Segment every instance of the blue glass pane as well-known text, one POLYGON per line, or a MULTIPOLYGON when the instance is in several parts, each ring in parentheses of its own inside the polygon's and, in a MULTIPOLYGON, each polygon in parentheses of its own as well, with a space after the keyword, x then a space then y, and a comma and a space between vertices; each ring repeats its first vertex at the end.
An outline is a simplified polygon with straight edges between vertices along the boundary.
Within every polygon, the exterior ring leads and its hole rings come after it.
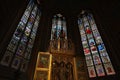
POLYGON ((98 46, 98 50, 100 51, 104 50, 104 44, 101 44, 101 42, 98 46))
POLYGON ((14 35, 20 39, 21 36, 24 30, 25 26, 26 25, 22 22, 20 22, 14 34, 14 35))
POLYGON ((28 18, 26 15, 23 15, 21 19, 21 21, 25 23, 26 25, 28 18))
POLYGON ((32 28, 32 24, 34 23, 28 22, 27 25, 28 28, 32 28))
POLYGON ((25 25, 21 20, 18 25, 18 27, 20 27, 23 31, 25 27, 25 25))
POLYGON ((28 38, 25 34, 24 34, 21 39, 21 42, 25 44, 27 44, 28 38))
POLYGON ((21 61, 21 58, 16 56, 15 57, 12 63, 11 67, 15 69, 18 69, 20 65, 21 61))
POLYGON ((80 25, 82 24, 82 20, 80 18, 78 21, 79 26, 80 25))
POLYGON ((88 14, 87 17, 89 20, 93 20, 93 18, 91 14, 88 14))
POLYGON ((94 46, 95 44, 95 43, 94 39, 89 39, 89 44, 90 46, 94 46))

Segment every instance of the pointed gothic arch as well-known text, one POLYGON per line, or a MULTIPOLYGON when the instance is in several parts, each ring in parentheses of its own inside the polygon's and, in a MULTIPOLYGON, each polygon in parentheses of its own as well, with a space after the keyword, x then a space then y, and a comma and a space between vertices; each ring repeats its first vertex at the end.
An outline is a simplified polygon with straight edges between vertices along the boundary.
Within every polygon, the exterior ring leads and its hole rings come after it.
POLYGON ((115 73, 114 69, 111 62, 107 51, 103 41, 99 32, 97 28, 97 26, 95 22, 94 18, 92 14, 86 11, 82 11, 79 17, 78 18, 78 23, 80 34, 83 47, 85 58, 88 70, 89 76, 90 77, 104 76, 107 75, 114 75, 115 73))

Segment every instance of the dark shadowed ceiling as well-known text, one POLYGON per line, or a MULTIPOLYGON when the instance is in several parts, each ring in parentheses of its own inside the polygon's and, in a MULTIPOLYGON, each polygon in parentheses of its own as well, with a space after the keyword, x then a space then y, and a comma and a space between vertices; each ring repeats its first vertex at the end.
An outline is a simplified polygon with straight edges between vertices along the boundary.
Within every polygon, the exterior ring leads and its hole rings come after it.
POLYGON ((95 2, 95 1, 90 0, 92 1, 88 0, 81 0, 83 1, 79 0, 48 0, 44 1, 40 1, 41 3, 42 8, 43 6, 43 10, 46 10, 52 12, 56 11, 60 12, 58 11, 63 12, 69 14, 67 13, 71 14, 74 14, 79 13, 81 9, 84 9, 89 8, 90 9, 93 5, 95 2))
POLYGON ((74 14, 79 14, 81 9, 89 9, 89 10, 91 9, 94 10, 92 9, 97 10, 102 10, 104 13, 104 9, 106 12, 106 10, 110 12, 112 11, 113 12, 117 11, 118 7, 120 8, 120 4, 119 0, 39 0, 41 4, 43 10, 46 10, 51 12, 58 11, 64 11, 65 13, 74 14))

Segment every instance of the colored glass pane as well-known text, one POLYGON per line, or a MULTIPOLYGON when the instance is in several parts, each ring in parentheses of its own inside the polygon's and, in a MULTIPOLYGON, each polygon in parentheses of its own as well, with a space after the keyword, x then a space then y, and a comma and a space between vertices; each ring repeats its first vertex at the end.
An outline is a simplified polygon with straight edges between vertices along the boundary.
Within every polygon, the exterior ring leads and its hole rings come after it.
POLYGON ((105 48, 105 46, 103 42, 99 32, 97 28, 97 24, 96 26, 95 21, 92 15, 93 14, 88 13, 88 14, 81 13, 83 14, 79 17, 78 22, 79 29, 81 37, 81 39, 82 43, 85 56, 86 60, 86 63, 88 67, 89 77, 96 77, 96 75, 99 76, 105 76, 105 70, 107 74, 107 75, 114 74, 115 74, 114 70, 110 61, 110 59, 105 48), (105 69, 103 68, 104 66, 105 68, 105 69), (97 74, 95 72, 96 70, 97 74), (110 64, 107 64, 108 63, 110 64), (90 66, 92 67, 89 67, 90 66))

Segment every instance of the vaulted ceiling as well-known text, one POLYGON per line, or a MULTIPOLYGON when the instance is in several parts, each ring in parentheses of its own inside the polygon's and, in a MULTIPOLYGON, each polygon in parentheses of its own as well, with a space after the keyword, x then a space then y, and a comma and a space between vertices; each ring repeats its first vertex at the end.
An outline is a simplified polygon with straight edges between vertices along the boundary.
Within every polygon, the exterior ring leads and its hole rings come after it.
POLYGON ((94 0, 95 1, 91 0, 92 1, 88 0, 50 0, 42 1, 40 0, 41 4, 42 8, 43 6, 43 10, 47 11, 46 10, 50 12, 55 12, 53 11, 61 12, 69 14, 78 14, 79 13, 81 9, 89 9, 93 7, 93 6, 97 4, 94 4, 97 2, 94 0))

